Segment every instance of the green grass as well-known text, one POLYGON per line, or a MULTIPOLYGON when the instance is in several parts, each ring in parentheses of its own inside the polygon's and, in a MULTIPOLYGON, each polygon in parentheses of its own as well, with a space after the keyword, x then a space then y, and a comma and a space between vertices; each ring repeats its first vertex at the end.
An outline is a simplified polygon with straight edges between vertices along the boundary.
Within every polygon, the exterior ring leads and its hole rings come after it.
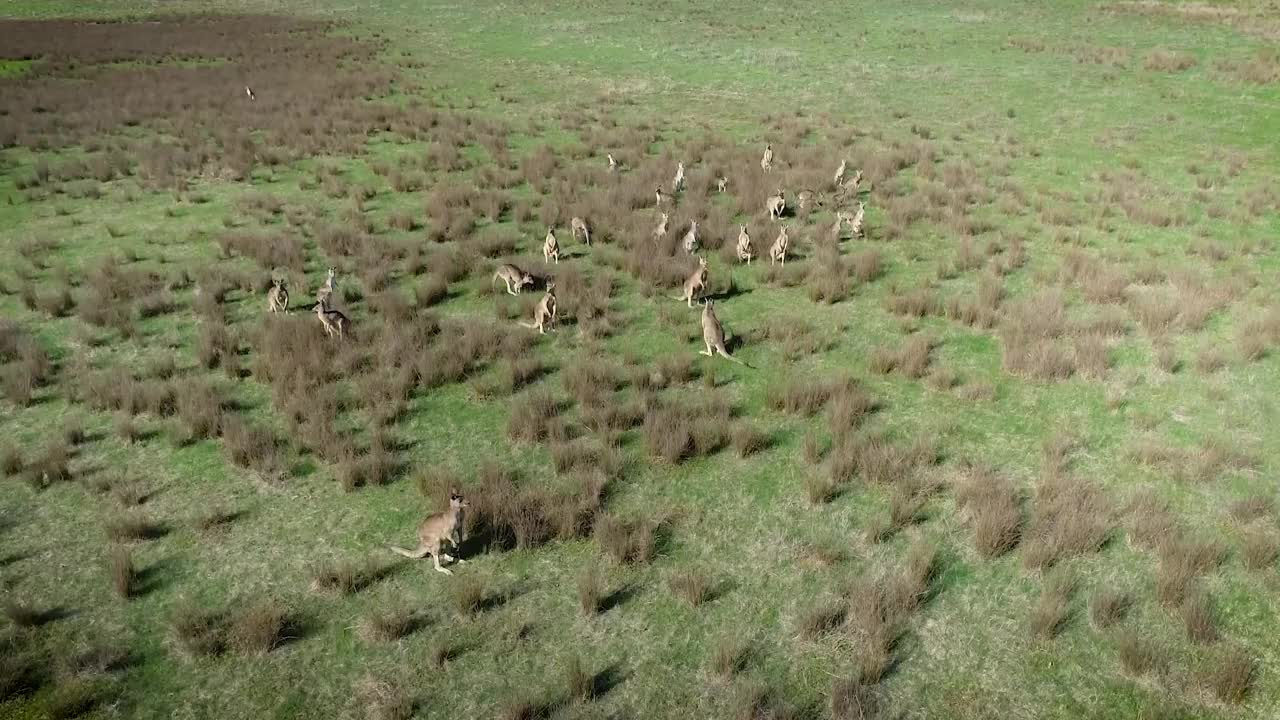
MULTIPOLYGON (((0 429, 30 457, 67 417, 81 415, 95 438, 73 466, 86 479, 36 492, 15 480, 0 485, 5 544, 21 558, 0 566, 7 593, 76 614, 30 631, 25 641, 56 657, 91 640, 109 639, 131 647, 137 662, 110 677, 123 714, 133 717, 287 717, 359 713, 352 688, 367 673, 390 681, 418 701, 417 717, 490 717, 516 697, 555 703, 568 692, 562 673, 573 656, 592 672, 615 667, 620 682, 590 705, 563 710, 561 716, 727 717, 731 688, 764 681, 801 711, 824 714, 832 677, 847 677, 859 657, 859 642, 844 630, 801 640, 797 620, 862 577, 898 568, 915 536, 937 542, 943 552, 933 595, 911 616, 882 689, 890 706, 913 717, 986 718, 995 707, 1011 718, 1129 718, 1159 705, 1185 706, 1194 717, 1272 718, 1279 696, 1275 571, 1246 573, 1236 556, 1241 529, 1228 518, 1230 501, 1275 489, 1280 351, 1252 363, 1234 357, 1234 337, 1251 314, 1278 307, 1271 279, 1280 268, 1275 208, 1256 215, 1244 211, 1249 194, 1273 181, 1278 84, 1248 84, 1215 67, 1242 60, 1267 46, 1226 24, 1103 11, 1094 2, 818 3, 785 8, 739 8, 740 3, 490 3, 429 6, 383 0, 359 8, 293 0, 288 11, 356 22, 353 31, 378 30, 387 35, 389 59, 423 62, 395 99, 448 102, 512 127, 510 150, 517 158, 545 142, 561 147, 577 134, 559 126, 564 113, 580 105, 625 124, 652 122, 663 129, 662 150, 698 135, 703 124, 721 141, 752 149, 770 138, 766 116, 834 124, 913 143, 927 134, 948 162, 967 158, 981 175, 1007 166, 1007 179, 1047 207, 1064 206, 1083 218, 1066 244, 1038 209, 1005 213, 996 202, 974 207, 995 229, 978 238, 1026 238, 1028 264, 1005 277, 1006 306, 1050 282, 1076 245, 1131 269, 1150 261, 1167 271, 1200 270, 1212 283, 1252 274, 1260 283, 1245 288, 1202 328, 1169 337, 1185 368, 1170 375, 1154 367, 1154 344, 1133 320, 1114 347, 1106 378, 1042 382, 1009 375, 997 330, 982 330, 934 316, 906 321, 884 309, 892 288, 907 289, 938 278, 937 266, 955 255, 956 233, 944 225, 920 221, 895 240, 874 239, 890 223, 884 203, 867 205, 873 246, 884 256, 882 277, 854 289, 848 301, 823 306, 762 281, 762 271, 710 258, 713 278, 730 277, 744 292, 715 305, 731 333, 749 338, 737 352, 755 369, 697 358, 703 372, 714 372, 715 390, 776 441, 763 453, 740 459, 731 449, 673 467, 651 461, 633 430, 624 437, 625 473, 606 506, 618 514, 673 518, 656 560, 650 565, 604 567, 609 590, 629 588, 625 601, 596 617, 582 617, 576 598, 577 576, 602 555, 594 539, 479 553, 447 579, 424 562, 408 565, 350 597, 309 591, 311 563, 365 557, 391 563, 385 544, 408 545, 426 510, 411 474, 428 467, 454 470, 465 482, 485 460, 525 467, 525 483, 563 485, 545 448, 513 444, 506 436, 508 402, 478 400, 470 382, 416 393, 395 433, 413 443, 402 455, 411 475, 388 486, 343 493, 326 463, 294 458, 315 469, 271 483, 229 465, 219 440, 176 449, 164 436, 127 446, 114 432, 111 417, 70 403, 62 384, 25 409, 0 399, 0 429), (1031 497, 1044 441, 1063 430, 1078 440, 1070 471, 1099 484, 1120 508, 1137 489, 1155 489, 1185 526, 1231 547, 1225 564, 1201 580, 1213 598, 1222 635, 1250 652, 1260 668, 1245 704, 1228 707, 1196 686, 1196 674, 1219 649, 1190 644, 1176 615, 1153 600, 1156 559, 1126 543, 1118 529, 1101 552, 1068 563, 1077 581, 1063 633, 1050 641, 1033 638, 1026 622, 1045 581, 1024 568, 1021 551, 985 561, 975 551, 948 484, 967 460, 1007 473, 1031 497), (864 527, 886 514, 889 489, 855 484, 817 508, 806 501, 801 479, 824 471, 801 460, 802 436, 827 424, 767 409, 769 386, 790 378, 856 375, 882 407, 868 422, 899 442, 933 440, 943 456, 925 471, 943 485, 925 507, 924 520, 880 545, 865 541, 864 527), (305 620, 302 637, 264 655, 185 659, 170 638, 168 620, 183 599, 223 608, 268 594, 286 598, 305 620), (171 531, 160 539, 134 545, 135 567, 153 569, 155 587, 127 602, 113 596, 102 524, 114 502, 89 490, 91 478, 124 467, 155 493, 141 509, 171 531), (1132 589, 1137 602, 1120 629, 1137 631, 1168 649, 1168 677, 1135 679, 1123 674, 1112 637, 1087 622, 1087 601, 1102 586, 1132 589), (964 386, 988 382, 995 400, 971 401, 922 381, 869 371, 876 347, 900 347, 907 328, 928 331, 938 339, 932 365, 955 371, 964 386), (1142 466, 1130 450, 1144 436, 1175 448, 1198 448, 1213 438, 1248 452, 1256 463, 1208 482, 1177 481, 1174 467, 1142 466), (1189 218, 1185 226, 1158 227, 1129 220, 1122 210, 1097 222, 1104 173, 1132 169, 1152 204, 1176 208, 1189 218), (831 349, 790 363, 775 342, 752 342, 750 333, 775 318, 801 316, 833 335, 831 349), (359 619, 385 598, 421 610, 424 626, 394 644, 368 644, 358 637, 359 619), (507 600, 468 619, 454 614, 449 588, 470 575, 507 600), (745 638, 753 648, 738 679, 717 678, 709 664, 716 644, 726 634, 745 638), (668 589, 667 578, 697 568, 718 584, 712 600, 691 608, 668 589), (1176 74, 1144 70, 1151 50, 1191 52, 1199 62, 1176 74), (199 532, 192 521, 212 507, 240 514, 223 532, 199 532), (1233 256, 1215 264, 1186 252, 1201 234, 1223 244, 1233 256), (804 548, 813 542, 845 549, 850 559, 829 568, 814 564, 804 548), (1228 365, 1212 374, 1194 368, 1201 347, 1221 345, 1228 365), (1120 64, 1077 62, 1099 48, 1124 48, 1120 64), (1192 164, 1217 181, 1207 197, 1197 197, 1192 164), (442 670, 431 666, 442 642, 459 649, 442 670), (1239 173, 1230 173, 1231 154, 1248 157, 1239 173)), ((38 272, 39 286, 52 287, 55 267, 83 271, 107 254, 136 250, 150 268, 162 252, 175 268, 220 262, 213 238, 231 215, 248 231, 260 224, 236 208, 251 186, 336 218, 350 201, 299 188, 315 159, 259 173, 248 183, 201 179, 190 188, 208 202, 175 204, 172 194, 139 190, 136 202, 125 201, 132 178, 108 182, 103 199, 22 201, 14 184, 44 158, 72 156, 16 148, 0 152, 0 258, 14 268, 23 240, 40 236, 57 239, 50 270, 38 272)), ((101 348, 81 343, 85 323, 26 311, 16 295, 0 295, 0 310, 43 340, 66 370, 83 354, 99 367, 140 365, 177 347, 178 367, 193 366, 197 331, 190 289, 178 292, 178 312, 140 323, 141 341, 124 341, 112 329, 101 348)), ((569 330, 542 339, 532 352, 558 369, 583 353, 695 356, 697 341, 687 341, 659 318, 664 292, 642 297, 640 281, 619 273, 625 331, 595 346, 569 330)), ((353 181, 381 188, 368 212, 382 228, 392 209, 421 209, 424 193, 393 194, 370 167, 375 160, 423 154, 426 145, 389 137, 370 140, 367 157, 331 159, 353 181)), ((9 3, 8 17, 131 15, 211 7, 206 2, 9 3)), ((458 283, 439 315, 495 318, 484 272, 458 283)), ((284 431, 269 389, 253 377, 236 386, 248 416, 284 431)), ((228 319, 245 332, 257 326, 262 296, 233 294, 228 319)), ((0 715, 41 717, 55 684, 31 696, 0 703, 0 715)), ((542 229, 536 219, 520 224, 519 258, 539 252, 542 229)), ((973 293, 978 272, 937 280, 939 296, 973 293)), ((329 259, 309 242, 307 278, 314 287, 329 259)), ((1077 288, 1064 291, 1073 318, 1097 312, 1077 288)), ((212 10, 280 10, 278 3, 217 2, 212 10)), ((28 72, 29 61, 0 61, 0 79, 28 72)), ((773 240, 771 229, 753 229, 757 252, 773 240)), ((378 233, 418 243, 423 231, 378 233)), ((560 372, 535 385, 560 392, 560 372)), ((294 304, 310 303, 306 287, 294 287, 294 304)), ((561 263, 602 271, 582 256, 561 263)), ((887 183, 914 182, 916 167, 887 183)), ((248 259, 221 262, 228 267, 253 268, 248 259)))

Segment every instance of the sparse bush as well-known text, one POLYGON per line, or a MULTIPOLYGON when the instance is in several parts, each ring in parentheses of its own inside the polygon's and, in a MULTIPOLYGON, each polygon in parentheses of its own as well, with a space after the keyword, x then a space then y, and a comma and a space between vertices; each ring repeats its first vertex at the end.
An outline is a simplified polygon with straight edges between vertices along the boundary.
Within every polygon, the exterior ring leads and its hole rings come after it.
POLYGON ((649 521, 627 521, 610 514, 603 514, 595 524, 595 533, 598 543, 619 563, 647 563, 652 559, 656 550, 655 525, 649 521))
POLYGON ((768 448, 770 441, 770 434, 747 424, 739 423, 734 428, 732 432, 732 442, 740 457, 746 458, 768 448))
POLYGON ((1132 604, 1132 597, 1125 591, 1112 588, 1104 588, 1095 593, 1091 599, 1089 607, 1090 618, 1097 629, 1104 629, 1110 627, 1124 618, 1132 604))
POLYGON ((1126 672, 1133 676, 1141 676, 1153 671, 1159 670, 1163 665, 1164 654, 1149 640, 1134 630, 1127 630, 1120 633, 1116 640, 1117 653, 1122 666, 1126 672))
POLYGON ((1198 644, 1212 643, 1218 639, 1218 634, 1215 616, 1208 595, 1202 591, 1188 593, 1179 609, 1180 616, 1189 639, 1198 644))
POLYGON ((1244 649, 1239 647, 1232 647, 1222 652, 1212 661, 1213 665, 1201 673, 1202 682, 1223 702, 1230 704, 1240 704, 1245 700, 1253 684, 1256 664, 1244 649))
POLYGON ((585 615, 592 616, 600 612, 606 591, 600 569, 594 564, 584 569, 578 576, 577 585, 577 592, 580 608, 585 615))
POLYGON ((1241 553, 1242 561, 1246 568, 1257 571, 1271 569, 1275 567, 1277 559, 1280 555, 1280 540, 1272 533, 1262 530, 1251 530, 1245 533, 1241 553))
POLYGON ((402 689, 371 674, 363 677, 355 688, 355 695, 364 711, 365 717, 371 720, 408 720, 414 713, 416 705, 412 698, 402 689))
POLYGON ((244 654, 266 654, 296 633, 290 611, 276 599, 266 598, 239 609, 231 614, 227 633, 228 647, 244 654))
POLYGON ((395 603, 384 603, 368 611, 361 620, 359 627, 359 633, 366 642, 386 643, 401 639, 413 632, 417 625, 418 619, 414 611, 409 607, 395 603))
POLYGON ((745 668, 750 655, 750 644, 737 635, 731 635, 720 638, 716 643, 711 654, 710 665, 713 671, 720 676, 727 678, 736 674, 745 668))
POLYGON ((708 600, 712 594, 712 588, 709 579, 702 572, 695 570, 683 570, 672 575, 668 580, 668 584, 672 592, 691 607, 698 607, 708 600))
POLYGON ((165 535, 168 530, 163 526, 140 514, 133 512, 124 512, 108 520, 105 526, 107 536, 111 541, 122 542, 156 539, 165 535))
POLYGON ((1020 538, 1023 524, 1021 505, 1017 491, 1012 482, 987 467, 976 467, 970 469, 956 488, 956 500, 958 508, 967 516, 972 529, 975 548, 984 558, 993 558, 1002 555, 1016 546, 1020 538))
POLYGON ((460 616, 467 617, 474 616, 484 608, 488 599, 488 591, 484 580, 477 575, 471 574, 463 577, 456 583, 451 583, 449 593, 454 608, 460 616))
POLYGON ((1057 635, 1068 620, 1070 607, 1070 598, 1075 582, 1067 575, 1060 573, 1048 577, 1036 603, 1032 610, 1029 624, 1032 634, 1039 639, 1051 639, 1057 635))
POLYGON ((820 603, 803 611, 797 620, 797 625, 800 636, 807 640, 814 640, 834 630, 845 620, 847 609, 842 603, 833 600, 820 603))
POLYGON ((118 596, 125 599, 129 599, 135 594, 138 576, 132 560, 131 552, 127 547, 117 546, 112 548, 108 561, 108 566, 112 582, 112 586, 118 596))
POLYGON ((176 640, 183 650, 193 655, 211 656, 221 654, 226 648, 226 634, 225 621, 222 615, 196 606, 187 601, 178 606, 171 618, 171 626, 176 640))

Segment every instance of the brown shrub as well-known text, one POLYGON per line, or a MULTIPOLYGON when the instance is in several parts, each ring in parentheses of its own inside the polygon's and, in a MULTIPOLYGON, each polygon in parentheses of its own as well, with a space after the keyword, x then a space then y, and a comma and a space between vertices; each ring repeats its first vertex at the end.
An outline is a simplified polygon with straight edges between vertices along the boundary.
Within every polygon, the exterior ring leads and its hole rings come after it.
POLYGON ((1189 53, 1158 48, 1149 52, 1144 59, 1143 66, 1146 71, 1171 73, 1184 71, 1196 65, 1197 61, 1195 57, 1189 53))
POLYGON ((361 637, 367 642, 387 643, 396 641, 412 633, 420 622, 414 610, 402 604, 385 603, 371 609, 362 617, 358 631, 361 637))
POLYGON ((751 648, 750 644, 739 635, 735 634, 720 638, 714 645, 710 662, 711 669, 719 676, 727 678, 737 674, 745 668, 750 658, 751 648))
POLYGON ((732 443, 741 458, 745 458, 767 449, 771 442, 771 435, 767 432, 745 423, 739 423, 734 426, 732 433, 732 443))
POLYGON ((956 485, 956 505, 972 527, 975 548, 981 556, 988 559, 1000 556, 1015 547, 1020 539, 1023 521, 1020 499, 1016 487, 1008 478, 998 474, 990 467, 972 467, 956 485))
POLYGON ((1275 534, 1260 529, 1246 531, 1242 544, 1241 559, 1247 569, 1260 571, 1275 568, 1277 559, 1280 555, 1280 540, 1275 534))
POLYGON ((1260 494, 1234 501, 1229 506, 1229 512, 1234 519, 1242 523, 1248 523, 1252 521, 1273 515, 1275 511, 1275 500, 1269 495, 1260 494))
POLYGON ((1198 644, 1205 644, 1215 642, 1219 637, 1214 611, 1207 593, 1200 591, 1188 593, 1179 609, 1180 616, 1189 639, 1198 644))
POLYGON ((233 612, 230 616, 227 631, 227 643, 229 648, 245 654, 265 654, 297 635, 296 621, 292 616, 291 611, 277 599, 265 598, 233 612))
POLYGON ((600 612, 605 599, 606 589, 601 571, 597 565, 593 564, 587 567, 579 574, 577 582, 577 590, 579 606, 584 614, 592 616, 600 612))
POLYGON ((801 637, 807 640, 814 640, 833 631, 843 623, 847 614, 847 609, 842 602, 835 600, 828 600, 804 610, 797 619, 797 628, 801 637))
POLYGON ((171 629, 179 646, 191 655, 210 656, 221 654, 226 648, 227 644, 226 620, 222 614, 201 608, 187 601, 182 601, 172 615, 170 621, 171 629))
POLYGON ((363 708, 365 717, 369 720, 409 720, 417 708, 416 702, 403 689, 393 685, 385 679, 380 679, 373 675, 369 674, 364 676, 354 688, 354 692, 358 705, 363 708))
POLYGON ((534 390, 513 402, 507 429, 509 437, 516 441, 530 443, 543 442, 562 434, 560 427, 560 415, 563 404, 548 392, 541 390, 534 390))
POLYGON ((1230 704, 1240 704, 1246 699, 1254 683, 1256 663, 1242 647, 1231 647, 1221 652, 1213 661, 1212 666, 1201 672, 1201 681, 1221 701, 1230 704))
POLYGON ((124 599, 132 598, 137 589, 138 574, 133 564, 131 552, 128 548, 117 546, 111 549, 108 561, 108 567, 112 581, 112 586, 117 595, 124 599))
POLYGON ((1047 570, 1063 559, 1098 551, 1112 531, 1110 503, 1101 490, 1092 484, 1061 472, 1046 472, 1037 484, 1030 525, 1024 539, 1023 565, 1031 569, 1047 570))
POLYGON ((1113 588, 1103 588, 1094 594, 1090 601, 1089 608, 1090 617, 1094 626, 1099 629, 1104 629, 1110 627, 1123 619, 1133 604, 1132 596, 1126 591, 1113 588))
POLYGON ((1164 668, 1166 654, 1149 639, 1133 630, 1125 630, 1118 635, 1116 641, 1117 654, 1124 670, 1133 677, 1141 676, 1151 672, 1159 672, 1164 668))
POLYGON ((672 592, 691 607, 698 607, 710 599, 713 592, 712 584, 706 574, 694 569, 686 569, 674 573, 668 580, 668 584, 672 592))
POLYGON ((1062 629, 1069 618, 1070 606, 1070 598, 1074 588, 1074 580, 1064 573, 1059 572, 1047 577, 1042 592, 1032 610, 1029 621, 1029 627, 1034 637, 1046 640, 1054 638, 1062 629))
POLYGON ((625 520, 611 514, 605 514, 600 516, 595 525, 595 535, 598 542, 618 563, 647 563, 652 559, 656 550, 655 524, 647 520, 625 520))

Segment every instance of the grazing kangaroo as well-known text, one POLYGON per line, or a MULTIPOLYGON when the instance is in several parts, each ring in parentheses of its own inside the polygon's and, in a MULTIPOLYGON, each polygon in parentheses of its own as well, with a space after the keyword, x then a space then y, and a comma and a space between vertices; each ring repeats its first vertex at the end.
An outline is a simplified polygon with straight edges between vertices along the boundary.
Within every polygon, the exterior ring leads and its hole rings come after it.
POLYGON ((772 220, 776 220, 782 216, 786 208, 785 192, 781 189, 777 189, 777 194, 768 198, 766 202, 766 207, 772 220))
POLYGON ((653 231, 652 235, 654 240, 657 241, 665 237, 668 232, 668 222, 669 218, 667 213, 663 212, 659 223, 653 231))
POLYGON ((717 179, 717 191, 722 194, 726 191, 728 181, 728 177, 722 176, 717 179))
POLYGON ((614 157, 611 153, 607 153, 608 164, 608 168, 610 172, 616 171, 618 165, 614 157))
POLYGON ((282 312, 287 312, 289 301, 289 295, 285 285, 285 280, 281 278, 279 279, 273 279, 273 284, 267 295, 268 307, 269 312, 273 313, 282 312))
POLYGON ((395 546, 388 546, 392 551, 409 558, 420 559, 427 555, 431 555, 436 571, 452 576, 452 571, 440 565, 441 558, 449 562, 466 563, 466 561, 442 552, 442 544, 447 541, 455 550, 461 545, 461 529, 463 525, 463 511, 470 505, 459 493, 452 492, 448 510, 429 515, 421 524, 418 531, 419 545, 414 551, 395 546))
POLYGON ((699 243, 697 235, 698 224, 697 221, 691 221, 690 227, 684 236, 682 241, 685 252, 692 255, 698 248, 699 243))
POLYGON ((725 335, 723 327, 714 313, 712 301, 708 299, 703 302, 704 306, 702 317, 703 337, 706 348, 701 354, 713 357, 717 353, 723 357, 739 364, 746 365, 744 361, 730 355, 725 344, 725 335))
POLYGON ((692 301, 696 295, 700 295, 705 289, 708 277, 707 263, 705 258, 699 257, 698 262, 698 267, 686 280, 683 285, 683 296, 672 298, 678 300, 683 299, 687 301, 688 307, 692 308, 692 301))
POLYGON ((677 170, 672 182, 672 192, 678 192, 683 189, 685 180, 685 168, 684 164, 681 160, 678 164, 677 170))
POLYGON ((350 330, 350 320, 341 311, 330 309, 326 303, 319 303, 315 306, 317 315, 327 336, 333 338, 344 339, 350 330))
POLYGON ((256 100, 256 95, 250 86, 245 85, 245 91, 247 96, 251 101, 256 100))
POLYGON ((557 314, 557 302, 555 294, 555 285, 553 281, 549 281, 544 295, 534 310, 534 320, 533 324, 521 322, 518 324, 531 329, 538 329, 540 334, 545 334, 546 326, 554 326, 557 314))
POLYGON ((502 279, 506 285, 507 292, 512 295, 518 295, 526 285, 532 286, 535 282, 532 275, 511 264, 502 264, 496 269, 491 285, 495 283, 497 279, 502 279))
POLYGON ((316 306, 327 306, 330 298, 335 290, 335 282, 336 272, 335 268, 330 267, 325 281, 317 292, 316 301, 316 306))
POLYGON ((780 262, 784 268, 787 252, 789 247, 788 226, 782 226, 778 235, 769 252, 771 261, 771 265, 780 262))
POLYGON ((571 237, 576 241, 580 234, 588 248, 591 244, 590 232, 587 223, 580 217, 573 217, 571 220, 571 237))
POLYGON ((559 249, 558 242, 555 236, 553 228, 549 227, 544 242, 543 252, 544 254, 544 263, 549 262, 553 257, 557 265, 559 261, 559 249))
POLYGON ((750 237, 747 230, 748 225, 740 225, 740 232, 738 236, 736 250, 739 261, 744 261, 749 265, 754 255, 750 237))
POLYGON ((768 172, 771 170, 774 153, 772 149, 771 144, 767 144, 763 155, 760 162, 760 165, 763 171, 768 172))
POLYGON ((833 185, 838 188, 843 180, 847 169, 847 159, 842 159, 834 174, 833 185))
POLYGON ((860 238, 864 236, 864 229, 865 207, 864 203, 859 202, 858 207, 852 218, 848 219, 851 235, 856 238, 860 238))

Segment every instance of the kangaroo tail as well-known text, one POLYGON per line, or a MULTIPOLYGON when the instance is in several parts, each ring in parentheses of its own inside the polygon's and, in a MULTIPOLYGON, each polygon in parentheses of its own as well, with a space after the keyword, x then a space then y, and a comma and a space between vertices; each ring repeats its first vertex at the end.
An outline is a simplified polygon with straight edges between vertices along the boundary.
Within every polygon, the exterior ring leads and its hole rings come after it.
POLYGON ((744 361, 729 354, 726 348, 722 347, 716 348, 717 352, 724 358, 748 368, 753 367, 744 361))
POLYGON ((412 559, 420 559, 431 553, 425 545, 420 545, 417 549, 412 551, 396 546, 388 546, 390 550, 396 553, 412 559))
POLYGON ((537 325, 520 321, 518 321, 517 324, 524 327, 531 329, 537 329, 537 325))

